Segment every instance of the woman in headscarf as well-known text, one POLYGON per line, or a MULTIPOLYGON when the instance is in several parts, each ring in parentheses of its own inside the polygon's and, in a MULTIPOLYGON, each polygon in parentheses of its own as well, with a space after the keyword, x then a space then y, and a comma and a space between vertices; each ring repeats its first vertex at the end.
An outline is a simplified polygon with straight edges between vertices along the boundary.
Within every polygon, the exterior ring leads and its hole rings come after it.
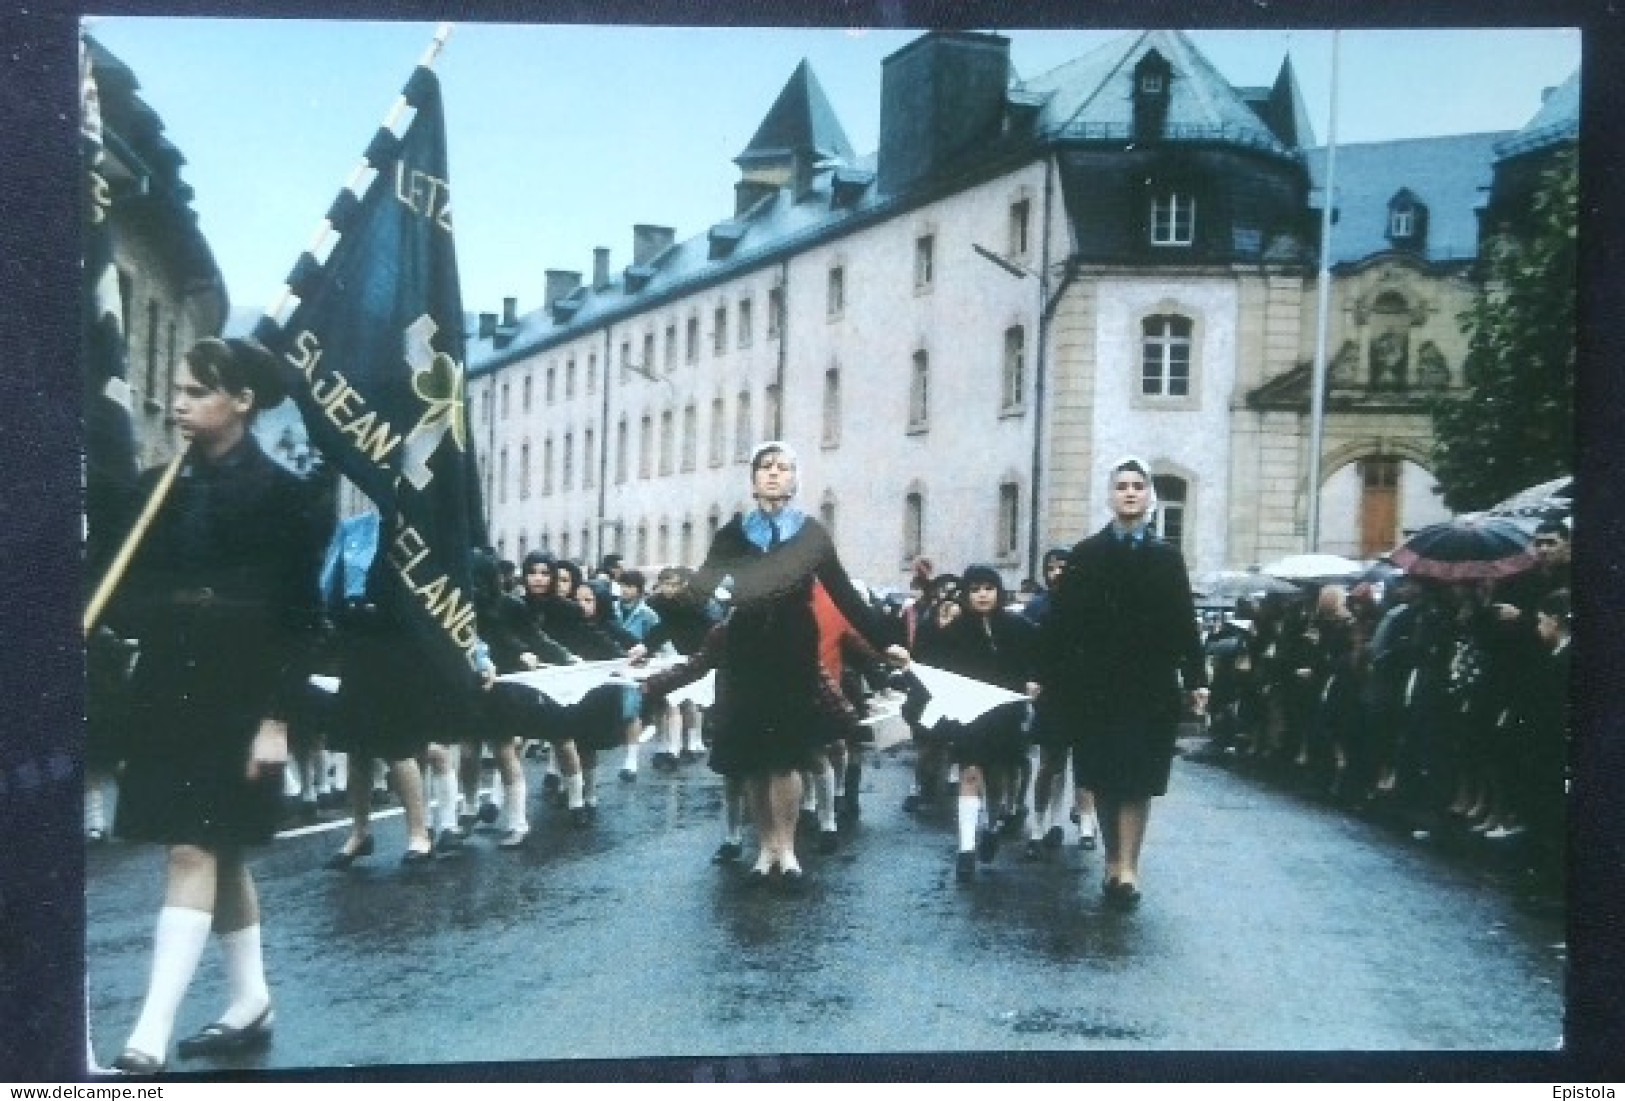
MULTIPOLYGON (((319 568, 329 523, 321 494, 266 456, 250 431, 257 412, 280 402, 284 392, 270 354, 254 342, 209 338, 195 344, 178 364, 171 409, 188 448, 179 475, 133 559, 108 618, 120 636, 139 639, 140 655, 128 688, 126 762, 114 824, 118 836, 168 846, 164 903, 158 915, 151 974, 139 1018, 114 1066, 129 1073, 163 1071, 175 1016, 213 931, 219 939, 226 962, 228 1004, 218 1020, 178 1044, 180 1057, 237 1053, 269 1044, 274 1018, 261 950, 261 910, 246 859, 248 847, 271 840, 276 826, 287 755, 287 710, 306 678, 316 635, 319 568)), ((140 488, 150 496, 159 471, 146 474, 140 488)))
POLYGON ((716 772, 748 776, 761 848, 749 878, 758 884, 778 875, 785 884, 798 884, 803 874, 793 848, 802 794, 801 770, 818 767, 821 749, 842 732, 831 711, 819 654, 819 635, 813 607, 813 584, 819 581, 848 623, 878 650, 900 665, 908 662, 907 650, 888 645, 886 626, 856 590, 838 556, 827 529, 792 504, 797 486, 797 459, 787 443, 772 441, 756 446, 749 461, 755 509, 735 516, 714 537, 694 582, 701 592, 710 592, 727 578, 732 608, 720 658, 730 685, 727 705, 718 719, 726 728, 716 732, 710 761, 716 772))
POLYGON ((1075 784, 1093 791, 1105 857, 1105 893, 1108 904, 1130 908, 1140 900, 1140 858, 1152 797, 1167 793, 1183 690, 1193 711, 1206 709, 1206 668, 1186 566, 1178 548, 1155 535, 1150 524, 1156 501, 1148 463, 1130 456, 1109 467, 1106 488, 1111 519, 1103 529, 1074 546, 1040 630, 1040 678, 1046 709, 1071 731, 1075 784))

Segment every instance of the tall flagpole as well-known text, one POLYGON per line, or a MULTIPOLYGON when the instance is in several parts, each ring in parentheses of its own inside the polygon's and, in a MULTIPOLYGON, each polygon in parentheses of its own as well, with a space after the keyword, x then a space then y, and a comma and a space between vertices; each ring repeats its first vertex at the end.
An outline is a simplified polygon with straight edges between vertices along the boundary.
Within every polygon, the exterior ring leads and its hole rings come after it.
POLYGON ((1331 241, 1335 200, 1336 135, 1338 104, 1340 30, 1334 30, 1332 41, 1330 112, 1322 210, 1318 276, 1316 344, 1311 384, 1310 435, 1307 484, 1308 500, 1305 552, 1314 553, 1319 550, 1321 476, 1330 302, 1331 241))
MULTIPOLYGON (((437 28, 433 39, 418 62, 418 67, 431 68, 452 32, 453 23, 440 23, 437 28)), ((392 132, 410 104, 404 92, 394 103, 382 122, 382 129, 392 132)), ((306 251, 314 257, 335 231, 331 220, 324 217, 306 251)), ((280 325, 280 316, 293 294, 291 287, 285 283, 275 300, 264 314, 280 325)), ((363 155, 343 187, 361 198, 358 188, 371 167, 367 159, 363 155)))
MULTIPOLYGON (((87 605, 82 617, 82 633, 87 639, 95 627, 168 494, 171 490, 189 450, 184 448, 167 466, 144 505, 136 522, 126 537, 87 605)), ((434 36, 418 63, 418 67, 431 68, 452 32, 453 23, 440 23, 434 36)), ((397 99, 384 119, 383 127, 391 132, 410 104, 403 93, 397 99)), ((314 255, 333 232, 332 222, 325 217, 308 251, 314 255)), ((292 289, 285 283, 278 298, 266 313, 274 322, 292 296, 292 289)), ((354 192, 370 167, 364 157, 345 184, 346 189, 354 192)))

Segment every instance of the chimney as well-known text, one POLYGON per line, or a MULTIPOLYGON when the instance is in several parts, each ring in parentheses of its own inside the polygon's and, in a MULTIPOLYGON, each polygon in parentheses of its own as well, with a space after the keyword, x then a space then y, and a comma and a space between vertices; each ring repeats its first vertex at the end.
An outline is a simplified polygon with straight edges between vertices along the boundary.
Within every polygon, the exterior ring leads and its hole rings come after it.
POLYGON ((593 249, 593 278, 592 289, 599 290, 609 285, 609 271, 610 249, 602 247, 593 249))
POLYGON ((581 284, 581 272, 550 269, 545 272, 544 308, 551 308, 556 302, 574 292, 581 284))
POLYGON ((976 145, 998 135, 1004 116, 1005 97, 1010 75, 1009 40, 999 35, 951 31, 928 33, 884 59, 878 166, 878 189, 885 195, 897 195, 968 155, 976 145))
POLYGON ((504 297, 503 302, 502 328, 514 327, 517 323, 517 299, 513 297, 504 297))
POLYGON ((493 312, 483 312, 479 314, 478 339, 485 340, 493 338, 495 333, 497 322, 497 315, 493 312))
POLYGON ((673 243, 675 234, 672 228, 650 225, 633 225, 633 266, 644 266, 673 243))

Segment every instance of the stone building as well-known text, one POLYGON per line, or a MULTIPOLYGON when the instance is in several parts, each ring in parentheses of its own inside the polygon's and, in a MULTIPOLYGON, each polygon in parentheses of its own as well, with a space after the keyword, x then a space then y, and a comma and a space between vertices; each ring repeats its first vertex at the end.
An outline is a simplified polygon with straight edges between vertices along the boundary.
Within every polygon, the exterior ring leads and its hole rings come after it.
POLYGON ((185 156, 165 137, 163 120, 137 94, 140 85, 130 68, 89 36, 85 36, 101 106, 105 155, 102 170, 110 185, 114 264, 118 270, 138 465, 143 467, 166 463, 179 449, 168 409, 175 367, 181 354, 196 340, 220 333, 230 307, 223 280, 191 205, 194 190, 180 178, 185 156))
MULTIPOLYGON (((617 272, 599 248, 590 271, 549 270, 540 310, 484 315, 470 351, 469 389, 494 543, 509 558, 538 547, 585 560, 616 550, 638 565, 696 564, 716 526, 749 503, 744 457, 758 439, 787 438, 802 454, 801 506, 833 527, 849 569, 879 586, 899 584, 913 555, 927 553, 943 570, 992 561, 1012 580, 1032 573, 1045 546, 1073 542, 1105 521, 1105 469, 1126 452, 1151 462, 1164 505, 1159 522, 1197 570, 1245 566, 1303 549, 1308 495, 1309 385, 1315 352, 1319 229, 1325 157, 1309 127, 1290 59, 1270 88, 1232 87, 1182 33, 1162 30, 1128 35, 1033 80, 1014 79, 1004 37, 960 32, 927 33, 884 60, 879 151, 856 155, 809 67, 798 67, 741 155, 732 214, 685 241, 667 227, 635 225, 630 263, 617 272)), ((1407 530, 1443 517, 1427 467, 1431 435, 1424 395, 1460 384, 1465 341, 1456 319, 1470 300, 1481 212, 1511 133, 1338 147, 1320 549, 1364 557, 1390 549, 1407 530)))

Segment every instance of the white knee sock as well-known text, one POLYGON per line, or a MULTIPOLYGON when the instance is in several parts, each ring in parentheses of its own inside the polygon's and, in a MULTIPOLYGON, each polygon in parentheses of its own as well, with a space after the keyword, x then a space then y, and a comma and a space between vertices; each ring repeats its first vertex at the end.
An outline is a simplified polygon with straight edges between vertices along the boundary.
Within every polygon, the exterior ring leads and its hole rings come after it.
POLYGON ((388 775, 388 764, 381 760, 373 760, 372 765, 372 791, 388 791, 387 779, 388 775))
POLYGON ((704 746, 702 733, 703 723, 703 713, 696 713, 693 718, 692 724, 684 728, 683 741, 684 748, 694 752, 703 752, 704 746))
POLYGON ((85 830, 106 831, 104 792, 104 783, 98 776, 87 783, 85 798, 85 830))
POLYGON ((982 799, 978 796, 962 796, 958 797, 958 826, 959 852, 974 851, 982 810, 982 799))
POLYGON ((243 929, 221 935, 220 940, 226 963, 229 1003, 220 1020, 233 1027, 240 1028, 254 1022, 271 1002, 264 970, 261 939, 261 926, 257 923, 243 929))
POLYGON ((725 841, 739 845, 742 841, 742 835, 745 812, 745 792, 743 782, 731 780, 725 781, 724 796, 725 824, 725 841))
POLYGON ((676 756, 681 750, 681 734, 682 730, 680 716, 676 709, 669 709, 662 717, 662 751, 676 756))
POLYGON ((816 811, 817 807, 816 774, 804 771, 801 775, 802 781, 802 790, 801 811, 816 811))
POLYGON ((623 760, 621 767, 623 771, 636 772, 638 767, 638 745, 635 743, 624 747, 623 760))
POLYGON ((826 761, 822 769, 814 775, 813 790, 815 803, 821 830, 827 831, 836 829, 836 823, 834 802, 835 772, 833 766, 826 761))
POLYGON ((348 758, 345 752, 329 752, 328 757, 332 775, 332 789, 341 792, 348 791, 348 758))
POLYGON ((513 783, 502 783, 504 811, 506 816, 506 829, 511 830, 528 830, 526 780, 522 771, 513 783))
POLYGON ((165 906, 159 912, 154 940, 154 952, 148 989, 139 1018, 126 1046, 161 1059, 166 1055, 176 1013, 193 976, 208 940, 212 921, 211 913, 187 908, 165 906))
POLYGON ((565 777, 565 784, 567 796, 568 807, 573 809, 583 806, 584 780, 582 774, 579 772, 565 777))

